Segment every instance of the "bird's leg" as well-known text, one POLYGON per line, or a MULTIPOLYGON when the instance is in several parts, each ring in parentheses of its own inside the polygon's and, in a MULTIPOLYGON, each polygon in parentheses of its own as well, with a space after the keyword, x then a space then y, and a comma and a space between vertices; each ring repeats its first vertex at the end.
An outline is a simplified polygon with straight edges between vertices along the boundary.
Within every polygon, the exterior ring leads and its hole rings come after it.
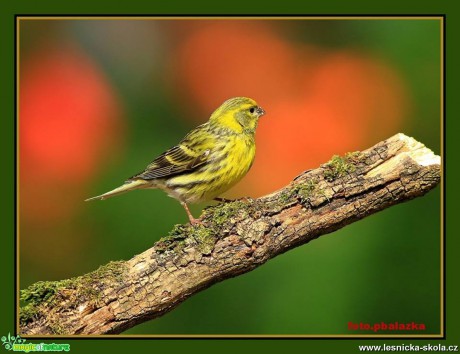
POLYGON ((186 203, 185 202, 181 202, 181 204, 184 208, 189 218, 191 225, 203 225, 204 223, 198 219, 195 219, 191 213, 186 203))

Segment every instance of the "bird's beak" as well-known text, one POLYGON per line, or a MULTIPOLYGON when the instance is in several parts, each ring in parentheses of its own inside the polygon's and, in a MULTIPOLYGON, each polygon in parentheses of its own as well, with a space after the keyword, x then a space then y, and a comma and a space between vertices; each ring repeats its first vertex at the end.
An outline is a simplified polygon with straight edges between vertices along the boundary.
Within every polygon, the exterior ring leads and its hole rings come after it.
POLYGON ((264 115, 266 113, 261 107, 257 107, 256 111, 259 116, 259 117, 264 115))

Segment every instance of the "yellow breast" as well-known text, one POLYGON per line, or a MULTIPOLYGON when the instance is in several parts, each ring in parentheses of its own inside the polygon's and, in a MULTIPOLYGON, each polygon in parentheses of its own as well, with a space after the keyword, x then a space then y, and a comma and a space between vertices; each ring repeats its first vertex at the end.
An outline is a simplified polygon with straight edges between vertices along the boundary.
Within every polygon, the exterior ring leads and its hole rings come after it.
POLYGON ((244 177, 252 165, 255 155, 255 146, 253 138, 242 135, 231 137, 231 138, 225 150, 227 157, 221 164, 221 169, 220 173, 222 185, 222 190, 219 192, 222 193, 232 187, 244 177))
POLYGON ((210 154, 208 162, 202 169, 188 174, 182 175, 169 179, 167 188, 171 190, 168 192, 170 196, 188 203, 193 203, 211 200, 220 195, 232 187, 244 177, 252 165, 255 155, 255 145, 253 136, 244 134, 237 134, 228 136, 220 137, 215 141, 215 145, 210 154))

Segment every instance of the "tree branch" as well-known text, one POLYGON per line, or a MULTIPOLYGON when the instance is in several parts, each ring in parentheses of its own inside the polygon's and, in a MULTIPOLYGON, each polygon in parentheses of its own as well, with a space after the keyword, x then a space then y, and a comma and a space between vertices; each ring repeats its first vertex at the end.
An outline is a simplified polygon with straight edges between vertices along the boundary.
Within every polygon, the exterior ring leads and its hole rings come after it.
POLYGON ((423 195, 436 186, 440 180, 440 158, 422 144, 402 134, 398 134, 364 151, 348 154, 343 157, 336 156, 329 162, 314 170, 306 171, 284 188, 262 198, 234 201, 207 208, 202 216, 205 226, 176 225, 168 237, 161 239, 151 248, 127 261, 113 262, 81 277, 55 282, 38 282, 21 292, 21 299, 26 302, 20 313, 20 334, 34 335, 57 334, 96 334, 119 333, 142 322, 158 317, 173 309, 187 298, 219 281, 250 271, 276 256, 289 250, 395 204, 423 195))

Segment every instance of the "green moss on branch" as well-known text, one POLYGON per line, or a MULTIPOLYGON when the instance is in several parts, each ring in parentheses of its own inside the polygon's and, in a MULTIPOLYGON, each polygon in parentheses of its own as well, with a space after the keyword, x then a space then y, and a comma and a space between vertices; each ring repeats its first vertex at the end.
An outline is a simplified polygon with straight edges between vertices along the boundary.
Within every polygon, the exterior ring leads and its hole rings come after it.
POLYGON ((92 272, 79 277, 72 278, 59 281, 40 281, 35 283, 23 290, 21 290, 20 299, 24 304, 20 309, 20 324, 24 325, 33 320, 48 314, 50 309, 65 300, 65 308, 74 308, 78 305, 87 302, 97 307, 102 291, 105 286, 113 286, 113 282, 121 282, 123 279, 123 275, 126 270, 126 266, 124 261, 114 261, 102 266, 92 272))
POLYGON ((353 153, 348 153, 343 157, 336 155, 334 155, 330 161, 324 165, 324 179, 330 182, 335 180, 348 174, 352 173, 356 171, 356 165, 359 161, 360 152, 351 152, 353 153))

